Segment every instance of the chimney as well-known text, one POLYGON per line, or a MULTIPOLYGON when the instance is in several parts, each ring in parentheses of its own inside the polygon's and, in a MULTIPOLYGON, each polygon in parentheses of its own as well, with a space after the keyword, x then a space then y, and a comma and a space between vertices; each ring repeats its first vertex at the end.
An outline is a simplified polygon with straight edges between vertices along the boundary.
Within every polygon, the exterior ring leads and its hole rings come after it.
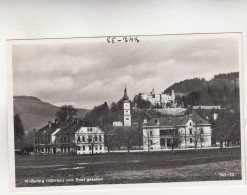
POLYGON ((48 121, 48 127, 51 127, 51 121, 48 121))

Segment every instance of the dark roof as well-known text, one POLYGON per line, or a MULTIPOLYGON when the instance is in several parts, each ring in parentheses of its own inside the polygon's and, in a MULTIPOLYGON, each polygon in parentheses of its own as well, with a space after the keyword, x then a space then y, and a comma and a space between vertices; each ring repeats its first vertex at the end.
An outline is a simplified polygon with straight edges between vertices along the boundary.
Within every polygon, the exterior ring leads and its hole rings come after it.
POLYGON ((88 122, 88 121, 85 120, 81 120, 77 119, 78 120, 74 120, 74 121, 69 123, 66 125, 62 126, 60 130, 56 135, 63 134, 75 133, 78 130, 82 127, 93 127, 97 126, 93 124, 88 122))
POLYGON ((205 120, 198 115, 197 114, 193 114, 191 115, 190 115, 184 118, 179 125, 185 125, 188 121, 190 118, 194 123, 198 124, 203 125, 209 124, 209 122, 205 120))
POLYGON ((64 123, 60 122, 56 123, 51 123, 51 127, 49 127, 48 123, 47 125, 43 127, 35 133, 35 136, 44 136, 44 135, 48 136, 55 132, 56 130, 64 125, 64 123))
POLYGON ((177 117, 172 116, 172 117, 156 118, 154 118, 149 121, 147 121, 149 122, 145 124, 145 126, 162 126, 173 127, 178 125, 183 119, 183 117, 177 117), (159 125, 158 125, 156 121, 158 120, 159 121, 159 125))
POLYGON ((172 116, 160 118, 154 118, 149 121, 143 126, 161 126, 170 127, 181 126, 186 125, 186 124, 190 118, 193 122, 197 124, 204 125, 209 125, 209 123, 205 120, 196 114, 194 112, 194 114, 187 116, 172 116), (157 119, 159 122, 159 124, 157 124, 157 119))

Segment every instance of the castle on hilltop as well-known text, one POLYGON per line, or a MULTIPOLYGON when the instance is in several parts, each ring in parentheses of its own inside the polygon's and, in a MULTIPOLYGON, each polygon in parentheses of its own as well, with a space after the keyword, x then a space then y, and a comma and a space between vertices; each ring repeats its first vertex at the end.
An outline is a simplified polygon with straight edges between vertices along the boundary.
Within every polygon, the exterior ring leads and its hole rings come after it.
POLYGON ((146 101, 150 101, 152 106, 161 107, 163 108, 166 107, 167 103, 171 103, 171 104, 175 103, 175 94, 173 89, 170 94, 168 93, 155 93, 153 88, 151 92, 149 93, 151 94, 143 93, 139 93, 136 98, 141 97, 141 99, 146 101))

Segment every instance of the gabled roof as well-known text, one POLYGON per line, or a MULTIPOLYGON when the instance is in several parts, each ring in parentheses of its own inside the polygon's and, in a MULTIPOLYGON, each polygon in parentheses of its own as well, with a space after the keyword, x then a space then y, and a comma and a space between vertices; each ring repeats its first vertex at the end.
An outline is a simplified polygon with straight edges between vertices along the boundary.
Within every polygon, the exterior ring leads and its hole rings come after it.
POLYGON ((188 116, 183 119, 179 125, 186 125, 186 124, 190 118, 195 124, 200 125, 209 125, 209 122, 205 120, 198 115, 197 114, 193 114, 193 115, 188 116))
POLYGON ((209 123, 198 115, 194 113, 192 115, 186 116, 172 116, 160 118, 154 118, 149 121, 147 122, 149 123, 144 124, 144 127, 152 126, 156 126, 171 127, 182 126, 186 125, 187 122, 191 119, 195 124, 200 125, 210 125, 209 123))
POLYGON ((58 123, 53 123, 49 124, 52 126, 49 127, 48 123, 47 125, 43 127, 35 133, 35 136, 49 136, 56 131, 56 130, 64 125, 64 123, 60 122, 56 122, 58 123))
POLYGON ((144 126, 163 126, 172 127, 176 126, 181 123, 181 122, 183 119, 183 117, 173 116, 171 117, 155 118, 154 118, 147 122, 144 126), (157 124, 156 120, 157 122, 157 119, 159 123, 157 124))
POLYGON ((74 133, 82 127, 95 127, 97 126, 93 124, 88 122, 89 121, 84 120, 80 120, 78 119, 74 121, 69 123, 66 125, 64 125, 56 135, 67 134, 74 133))

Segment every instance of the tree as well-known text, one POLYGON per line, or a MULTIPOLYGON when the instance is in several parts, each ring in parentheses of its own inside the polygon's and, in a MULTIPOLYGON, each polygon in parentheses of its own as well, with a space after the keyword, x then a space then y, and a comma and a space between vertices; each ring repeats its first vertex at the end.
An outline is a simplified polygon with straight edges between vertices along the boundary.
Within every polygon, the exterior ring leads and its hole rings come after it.
POLYGON ((151 102, 146 100, 144 100, 140 97, 142 96, 138 96, 135 101, 136 105, 137 103, 137 108, 142 109, 149 109, 151 106, 151 102))
POLYGON ((108 154, 113 147, 114 145, 114 139, 116 136, 116 134, 114 130, 115 130, 113 126, 108 126, 103 129, 101 130, 104 130, 105 134, 103 135, 105 136, 104 143, 107 148, 108 152, 108 154))
POLYGON ((71 105, 62 105, 64 106, 60 107, 60 110, 55 113, 56 117, 62 122, 66 123, 68 122, 72 122, 74 118, 75 118, 77 114, 77 110, 71 105))
POLYGON ((15 147, 16 149, 20 149, 23 145, 24 129, 22 122, 18 114, 15 114, 14 117, 14 141, 15 147))
POLYGON ((182 97, 180 95, 176 95, 175 98, 176 103, 177 101, 177 107, 183 106, 182 105, 182 101, 183 103, 182 97))
POLYGON ((220 111, 222 112, 219 112, 217 119, 215 122, 214 127, 212 131, 212 133, 216 140, 220 142, 220 149, 223 150, 223 144, 225 140, 225 144, 230 139, 231 139, 231 131, 234 126, 234 125, 236 121, 232 120, 231 114, 229 112, 225 111, 220 111))
POLYGON ((202 140, 201 133, 201 129, 195 124, 193 129, 192 138, 195 150, 196 152, 197 150, 197 149, 202 140))
POLYGON ((201 96, 202 96, 200 91, 193 91, 189 93, 187 97, 187 103, 190 105, 200 105, 201 103, 201 96))
POLYGON ((174 152, 174 148, 180 144, 181 144, 182 140, 182 136, 183 137, 180 132, 179 132, 176 130, 174 130, 171 135, 171 140, 172 152, 174 152))
POLYGON ((128 151, 128 154, 130 150, 135 144, 136 137, 138 132, 137 133, 137 128, 133 127, 130 127, 122 129, 125 131, 123 132, 124 138, 124 144, 126 147, 128 151))

